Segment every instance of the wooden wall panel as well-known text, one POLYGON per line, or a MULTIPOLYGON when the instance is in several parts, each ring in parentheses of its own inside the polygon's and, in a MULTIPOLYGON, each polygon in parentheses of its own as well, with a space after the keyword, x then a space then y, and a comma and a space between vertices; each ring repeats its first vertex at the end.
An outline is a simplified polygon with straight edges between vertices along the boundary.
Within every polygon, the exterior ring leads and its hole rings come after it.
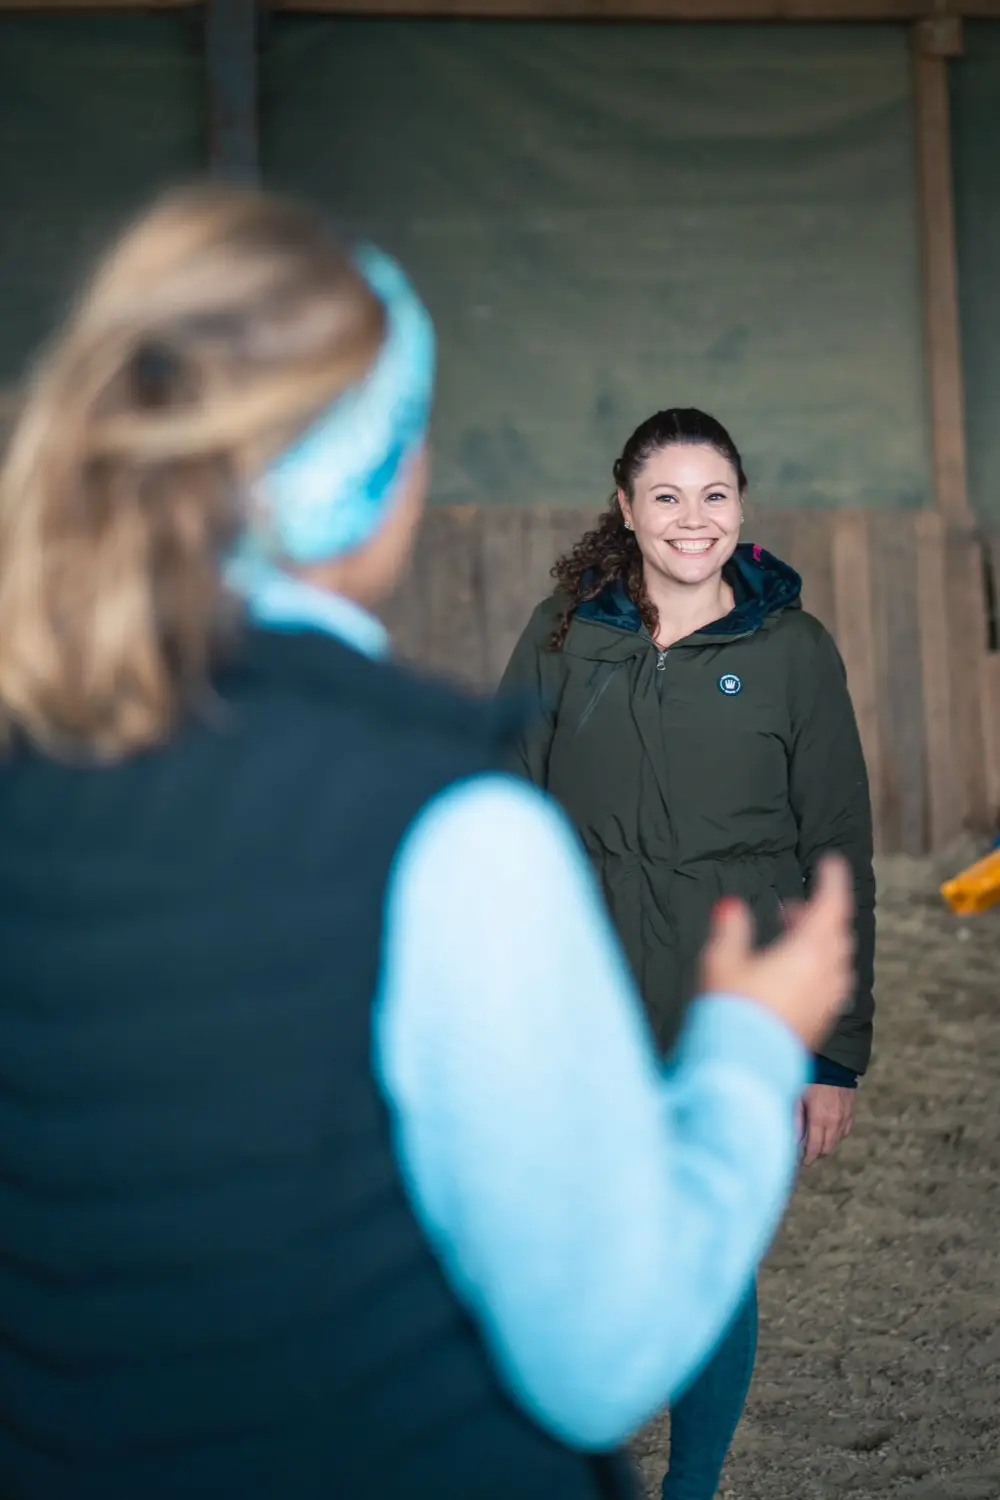
POLYGON ((818 618, 832 634, 836 635, 836 610, 831 543, 832 518, 825 512, 811 511, 796 513, 792 517, 787 559, 803 578, 803 607, 818 618))
POLYGON ((912 518, 884 515, 870 518, 871 557, 876 584, 873 601, 874 627, 872 644, 881 748, 881 787, 877 789, 882 811, 882 842, 885 850, 919 856, 927 848, 928 828, 926 746, 920 625, 917 588, 917 544, 912 518))
MULTIPOLYGON (((804 602, 833 633, 844 657, 869 768, 878 845, 881 852, 915 854, 945 847, 965 829, 987 830, 1000 810, 1000 656, 988 652, 988 610, 981 539, 966 526, 950 527, 939 512, 902 512, 879 516, 858 512, 755 513, 746 534, 791 562, 804 576, 804 602)), ((584 512, 436 509, 427 518, 412 575, 388 615, 402 654, 432 670, 485 689, 495 685, 535 605, 551 591, 550 566, 594 521, 584 512)), ((992 541, 1000 570, 1000 535, 992 541)))
POLYGON ((504 509, 489 518, 489 523, 481 527, 480 552, 482 573, 484 626, 486 639, 485 662, 488 682, 496 682, 501 677, 534 606, 525 575, 526 535, 531 513, 504 509))
POLYGON ((875 656, 875 586, 871 554, 870 516, 863 512, 842 512, 834 515, 831 536, 833 586, 837 627, 836 636, 844 661, 869 773, 876 847, 882 850, 885 816, 885 782, 883 770, 883 734, 875 656))
MULTIPOLYGON (((271 0, 275 10, 368 16, 498 18, 529 20, 573 20, 697 22, 716 21, 755 22, 904 22, 926 17, 931 7, 927 0, 271 0)), ((201 0, 0 0, 0 10, 73 12, 191 8, 201 0)), ((1000 0, 951 0, 947 16, 1000 19, 1000 0)))
POLYGON ((951 689, 955 766, 963 827, 980 828, 989 820, 984 763, 984 725, 982 707, 982 661, 987 649, 988 628, 984 580, 984 554, 977 535, 971 527, 949 528, 945 552, 945 570, 948 610, 946 632, 951 689))
POLYGON ((948 637, 949 620, 946 548, 947 530, 943 516, 937 512, 921 512, 916 518, 918 600, 928 774, 928 839, 932 848, 942 848, 962 831, 963 815, 954 742, 955 723, 948 637))

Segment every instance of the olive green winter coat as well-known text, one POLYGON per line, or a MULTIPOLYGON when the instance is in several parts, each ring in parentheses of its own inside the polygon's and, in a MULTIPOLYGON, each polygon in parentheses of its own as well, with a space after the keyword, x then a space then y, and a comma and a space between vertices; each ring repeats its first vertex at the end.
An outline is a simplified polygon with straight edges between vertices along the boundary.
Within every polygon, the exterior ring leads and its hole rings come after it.
POLYGON ((613 586, 577 610, 563 650, 550 650, 549 639, 560 608, 556 597, 539 605, 512 657, 502 688, 530 691, 539 706, 517 748, 518 768, 562 804, 578 828, 601 881, 660 1044, 668 1049, 697 982, 697 963, 716 900, 737 894, 750 903, 763 943, 782 930, 782 903, 801 897, 822 854, 835 850, 845 855, 853 870, 857 905, 857 988, 852 1006, 822 1050, 825 1058, 860 1075, 870 1057, 873 1008, 874 893, 871 816, 865 765, 841 659, 828 632, 799 606, 800 580, 791 569, 759 548, 742 545, 726 569, 737 602, 729 616, 659 653, 622 586, 613 586))

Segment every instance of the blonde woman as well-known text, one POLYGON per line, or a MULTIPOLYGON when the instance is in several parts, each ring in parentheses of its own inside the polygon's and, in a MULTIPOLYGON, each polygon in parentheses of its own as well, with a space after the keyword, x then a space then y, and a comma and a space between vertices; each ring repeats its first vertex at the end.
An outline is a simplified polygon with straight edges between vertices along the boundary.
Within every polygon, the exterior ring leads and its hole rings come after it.
POLYGON ((407 1495, 445 1500, 591 1500, 632 1490, 618 1445, 692 1375, 738 1303, 778 1219, 795 1167, 794 1105, 807 1077, 808 1049, 828 1028, 850 985, 849 888, 838 864, 785 942, 754 956, 744 909, 720 912, 675 1072, 663 1077, 621 957, 574 839, 540 792, 496 774, 507 730, 494 713, 394 669, 372 609, 406 565, 423 498, 433 371, 433 330, 400 270, 372 251, 348 255, 307 211, 262 196, 204 190, 164 201, 111 252, 36 375, 0 479, 0 1196, 0 1493, 24 1500, 255 1500, 407 1495))

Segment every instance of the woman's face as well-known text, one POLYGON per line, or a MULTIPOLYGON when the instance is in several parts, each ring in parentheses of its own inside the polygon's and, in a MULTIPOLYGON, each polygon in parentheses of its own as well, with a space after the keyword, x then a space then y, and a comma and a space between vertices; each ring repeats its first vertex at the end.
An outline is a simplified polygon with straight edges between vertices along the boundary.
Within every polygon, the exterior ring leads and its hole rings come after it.
POLYGON ((626 522, 634 529, 645 567, 678 584, 693 585, 702 584, 718 574, 737 546, 742 518, 742 505, 737 474, 730 462, 710 446, 699 444, 671 444, 652 455, 637 475, 631 499, 620 489, 617 496, 626 522))

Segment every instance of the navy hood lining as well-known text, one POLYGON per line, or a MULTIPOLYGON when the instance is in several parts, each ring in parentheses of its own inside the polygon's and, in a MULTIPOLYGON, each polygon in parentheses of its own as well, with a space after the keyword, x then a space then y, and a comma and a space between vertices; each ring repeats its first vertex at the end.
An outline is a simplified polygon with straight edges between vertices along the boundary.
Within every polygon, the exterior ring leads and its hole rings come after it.
MULTIPOLYGON (((695 632, 697 639, 751 634, 760 628, 768 617, 789 608, 800 607, 801 579, 795 570, 755 543, 739 544, 723 570, 723 579, 734 590, 734 608, 724 617, 695 632)), ((630 598, 622 580, 616 580, 593 599, 578 606, 574 617, 634 634, 640 633, 643 627, 638 608, 630 598)))

